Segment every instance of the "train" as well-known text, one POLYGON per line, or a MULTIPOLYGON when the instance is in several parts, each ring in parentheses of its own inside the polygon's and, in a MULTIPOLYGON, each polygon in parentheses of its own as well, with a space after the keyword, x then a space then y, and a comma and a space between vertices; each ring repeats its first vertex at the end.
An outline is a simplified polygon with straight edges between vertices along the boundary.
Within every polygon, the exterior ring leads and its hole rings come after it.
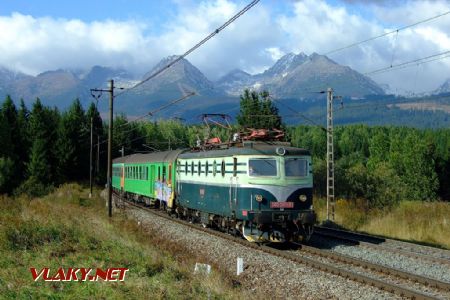
POLYGON ((251 242, 262 243, 271 242, 306 241, 311 237, 316 217, 313 207, 313 177, 311 155, 308 150, 291 146, 285 143, 271 143, 256 141, 245 141, 238 144, 210 149, 182 149, 142 154, 134 154, 114 159, 112 170, 112 184, 113 192, 126 199, 138 202, 164 210, 181 218, 241 236, 251 242))

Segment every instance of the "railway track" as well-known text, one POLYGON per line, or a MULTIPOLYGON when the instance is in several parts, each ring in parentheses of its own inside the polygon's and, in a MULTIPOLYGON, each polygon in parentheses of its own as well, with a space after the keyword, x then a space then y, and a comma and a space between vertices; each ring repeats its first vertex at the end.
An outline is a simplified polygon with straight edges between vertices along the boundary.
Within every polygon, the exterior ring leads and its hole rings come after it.
POLYGON ((315 234, 326 238, 330 238, 343 241, 346 243, 356 245, 367 248, 375 249, 378 251, 391 252, 400 254, 412 258, 450 266, 450 251, 404 242, 388 239, 381 238, 373 236, 325 227, 319 226, 314 226, 315 234))
POLYGON ((161 211, 142 206, 132 202, 124 201, 126 205, 138 208, 172 221, 218 237, 232 241, 243 246, 264 252, 293 262, 302 264, 329 273, 337 275, 368 285, 373 286, 385 291, 404 297, 415 299, 440 299, 432 294, 409 288, 405 286, 363 274, 351 271, 344 267, 337 267, 335 263, 326 263, 315 258, 306 257, 302 252, 312 255, 342 263, 349 264, 378 272, 406 280, 419 283, 441 291, 450 292, 450 284, 443 282, 393 269, 387 271, 385 266, 377 265, 350 257, 315 248, 310 246, 300 245, 301 251, 296 253, 281 250, 264 245, 260 245, 248 242, 239 237, 235 237, 225 233, 207 228, 178 219, 172 217, 161 211))

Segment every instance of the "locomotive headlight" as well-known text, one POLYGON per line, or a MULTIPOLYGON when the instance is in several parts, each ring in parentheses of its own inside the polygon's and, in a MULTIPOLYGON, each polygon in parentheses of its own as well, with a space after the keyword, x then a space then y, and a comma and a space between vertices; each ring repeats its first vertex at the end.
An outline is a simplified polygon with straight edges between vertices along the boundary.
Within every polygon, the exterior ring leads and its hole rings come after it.
POLYGON ((303 194, 299 196, 299 200, 303 202, 305 202, 307 200, 307 196, 303 194))
POLYGON ((261 202, 263 201, 263 196, 261 195, 255 195, 255 200, 260 203, 261 202))

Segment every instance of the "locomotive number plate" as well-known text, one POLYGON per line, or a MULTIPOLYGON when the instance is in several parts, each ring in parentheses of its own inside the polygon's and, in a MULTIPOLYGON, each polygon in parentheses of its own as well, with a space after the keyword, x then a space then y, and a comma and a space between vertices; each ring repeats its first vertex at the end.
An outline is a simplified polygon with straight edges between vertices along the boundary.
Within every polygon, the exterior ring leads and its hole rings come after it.
POLYGON ((293 208, 294 206, 294 202, 271 202, 270 204, 270 208, 293 208))

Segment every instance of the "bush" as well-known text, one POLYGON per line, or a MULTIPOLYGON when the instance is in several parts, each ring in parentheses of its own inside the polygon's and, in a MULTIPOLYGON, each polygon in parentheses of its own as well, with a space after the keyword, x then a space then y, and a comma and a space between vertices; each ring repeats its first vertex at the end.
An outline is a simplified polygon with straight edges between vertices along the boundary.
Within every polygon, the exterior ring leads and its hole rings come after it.
POLYGON ((18 196, 23 194, 27 195, 31 197, 38 197, 43 196, 48 194, 54 190, 54 187, 50 185, 46 185, 40 182, 36 179, 33 177, 31 177, 23 183, 14 191, 14 195, 18 196))

